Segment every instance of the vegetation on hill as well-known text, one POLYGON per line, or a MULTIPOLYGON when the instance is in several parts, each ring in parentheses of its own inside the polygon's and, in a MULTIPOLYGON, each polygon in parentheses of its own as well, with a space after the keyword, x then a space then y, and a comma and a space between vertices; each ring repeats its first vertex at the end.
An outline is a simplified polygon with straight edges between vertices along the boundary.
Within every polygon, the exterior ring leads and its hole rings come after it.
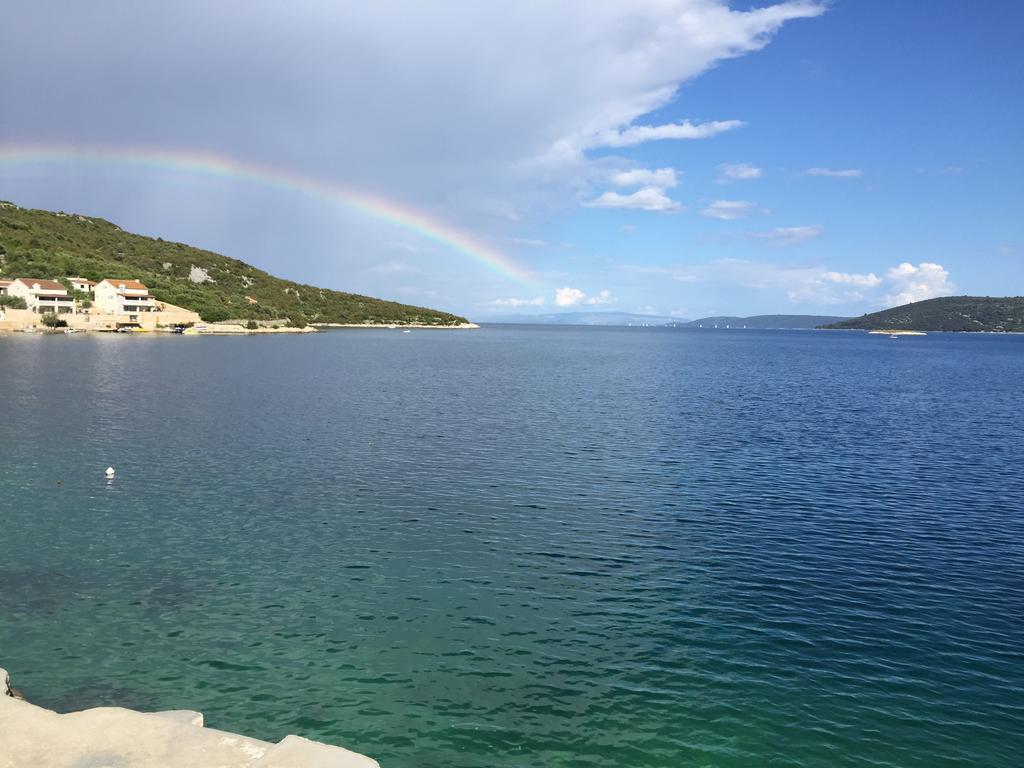
POLYGON ((1024 332, 1024 297, 1007 297, 1003 298, 959 296, 930 299, 905 305, 822 326, 827 329, 946 331, 989 332, 1024 332))
POLYGON ((368 323, 454 325, 466 322, 464 318, 444 312, 301 284, 277 278, 244 262, 190 246, 129 233, 103 219, 24 208, 0 200, 0 278, 30 277, 61 280, 74 275, 97 281, 107 278, 125 278, 141 280, 159 300, 198 312, 203 319, 213 322, 227 319, 256 320, 289 319, 293 324, 318 323, 368 323))

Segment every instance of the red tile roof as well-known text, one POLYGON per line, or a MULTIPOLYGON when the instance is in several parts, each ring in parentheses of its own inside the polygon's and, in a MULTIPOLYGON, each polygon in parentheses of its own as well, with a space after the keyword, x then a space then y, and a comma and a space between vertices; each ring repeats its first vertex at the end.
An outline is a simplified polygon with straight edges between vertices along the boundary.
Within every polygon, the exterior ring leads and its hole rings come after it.
POLYGON ((148 290, 147 286, 140 282, 135 280, 117 279, 106 278, 105 281, 117 287, 124 286, 125 289, 132 290, 148 290))
POLYGON ((16 278, 22 283, 26 285, 30 288, 38 284, 39 290, 56 291, 65 291, 66 289, 64 285, 56 281, 33 278, 16 278))

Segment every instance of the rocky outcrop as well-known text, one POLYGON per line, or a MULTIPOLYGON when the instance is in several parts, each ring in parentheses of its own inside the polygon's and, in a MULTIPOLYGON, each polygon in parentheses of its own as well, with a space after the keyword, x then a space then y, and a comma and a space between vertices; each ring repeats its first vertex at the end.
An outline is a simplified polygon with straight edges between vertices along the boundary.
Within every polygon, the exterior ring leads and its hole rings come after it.
POLYGON ((277 744, 203 727, 203 714, 190 711, 143 713, 116 707, 101 707, 68 714, 59 714, 13 697, 8 672, 0 670, 0 709, 0 768, 73 768, 79 766, 113 766, 129 768, 380 768, 374 760, 339 747, 313 742, 297 736, 288 736, 277 744))

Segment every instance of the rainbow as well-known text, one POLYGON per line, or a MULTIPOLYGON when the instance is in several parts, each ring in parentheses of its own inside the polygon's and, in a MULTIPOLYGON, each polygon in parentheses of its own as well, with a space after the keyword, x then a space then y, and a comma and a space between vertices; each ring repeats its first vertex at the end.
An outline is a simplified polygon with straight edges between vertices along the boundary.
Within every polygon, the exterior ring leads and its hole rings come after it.
POLYGON ((528 286, 536 287, 531 274, 499 251, 478 241, 470 235, 420 211, 385 198, 279 168, 242 161, 223 155, 192 151, 142 148, 86 148, 58 145, 0 145, 0 167, 65 164, 138 167, 238 181, 297 193, 360 212, 409 231, 467 257, 500 275, 528 286))

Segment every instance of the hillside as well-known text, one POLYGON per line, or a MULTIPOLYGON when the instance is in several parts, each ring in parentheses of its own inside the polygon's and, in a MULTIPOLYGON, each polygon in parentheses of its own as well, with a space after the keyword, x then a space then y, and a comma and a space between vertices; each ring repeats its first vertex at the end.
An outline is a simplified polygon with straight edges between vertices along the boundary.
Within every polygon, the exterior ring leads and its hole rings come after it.
POLYGON ((673 327, 690 328, 712 328, 717 325, 720 329, 729 326, 733 328, 762 329, 812 329, 828 323, 835 323, 849 319, 844 317, 830 316, 802 315, 759 315, 746 317, 722 316, 708 317, 684 323, 673 323, 673 327))
POLYGON ((1024 332, 1024 297, 1008 297, 1002 298, 959 296, 930 299, 913 303, 821 326, 830 329, 948 331, 991 332, 1024 332))
POLYGON ((207 321, 234 319, 272 320, 290 318, 297 323, 374 323, 455 325, 466 322, 464 318, 444 312, 310 286, 277 278, 244 262, 190 246, 129 233, 102 219, 69 214, 27 209, 0 200, 0 276, 58 279, 76 275, 96 281, 109 277, 138 279, 148 286, 157 299, 196 311, 207 321))

